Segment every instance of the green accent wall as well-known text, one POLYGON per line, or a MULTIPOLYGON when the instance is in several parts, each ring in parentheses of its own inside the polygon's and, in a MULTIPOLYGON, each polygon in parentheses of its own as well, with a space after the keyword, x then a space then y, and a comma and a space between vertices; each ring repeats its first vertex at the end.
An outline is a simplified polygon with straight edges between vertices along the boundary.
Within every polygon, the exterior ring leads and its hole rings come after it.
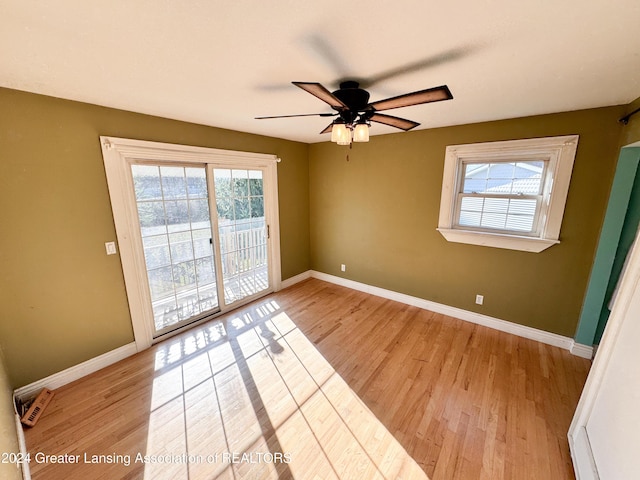
MULTIPOLYGON (((609 316, 609 303, 623 267, 628 252, 636 236, 638 223, 640 219, 640 173, 637 168, 640 161, 640 147, 626 147, 640 141, 640 112, 632 117, 627 125, 623 126, 620 141, 621 149, 611 190, 595 257, 586 293, 575 338, 577 342, 586 345, 599 344, 609 316)), ((622 116, 635 110, 640 106, 640 97, 625 108, 622 116)))
POLYGON ((319 271, 570 337, 575 333, 616 163, 622 126, 617 122, 625 107, 603 108, 371 137, 369 144, 354 144, 352 149, 328 143, 310 145, 311 267, 319 271), (449 145, 561 135, 579 134, 580 138, 560 236, 561 243, 538 254, 447 242, 437 231, 445 148, 449 145), (484 294, 484 306, 475 305, 475 294, 484 294), (346 272, 340 272, 340 264, 347 264, 346 272))
POLYGON ((116 240, 116 236, 99 140, 100 135, 273 154, 283 159, 278 165, 278 181, 281 234, 282 278, 285 279, 310 269, 308 145, 301 143, 215 128, 0 88, 0 206, 2 213, 2 234, 0 238, 0 303, 0 339, 11 384, 15 388, 35 381, 132 342, 133 336, 119 255, 106 256, 104 242, 116 240))
POLYGON ((614 289, 628 250, 635 235, 635 231, 629 236, 635 216, 634 211, 628 212, 628 207, 633 196, 633 190, 638 168, 639 156, 636 148, 621 150, 608 202, 607 207, 589 280, 575 338, 576 342, 585 345, 592 345, 598 343, 608 317, 608 304, 614 289), (626 229, 626 235, 622 234, 626 229))
MULTIPOLYGON (((610 314, 609 304, 617 285, 625 264, 626 259, 636 237, 640 220, 640 175, 636 172, 635 178, 628 203, 619 241, 611 271, 611 276, 607 285, 605 299, 600 314, 593 344, 599 344, 610 314)), ((635 150, 635 162, 640 161, 640 147, 635 150)))

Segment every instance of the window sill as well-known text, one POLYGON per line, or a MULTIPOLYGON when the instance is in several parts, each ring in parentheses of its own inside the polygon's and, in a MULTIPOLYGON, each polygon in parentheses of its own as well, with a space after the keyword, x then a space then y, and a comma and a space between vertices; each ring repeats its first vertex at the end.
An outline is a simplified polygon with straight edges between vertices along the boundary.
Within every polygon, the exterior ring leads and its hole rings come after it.
POLYGON ((462 243, 499 248, 531 252, 538 253, 556 244, 560 243, 559 240, 520 236, 496 233, 481 232, 466 230, 442 228, 436 228, 448 242, 462 243))

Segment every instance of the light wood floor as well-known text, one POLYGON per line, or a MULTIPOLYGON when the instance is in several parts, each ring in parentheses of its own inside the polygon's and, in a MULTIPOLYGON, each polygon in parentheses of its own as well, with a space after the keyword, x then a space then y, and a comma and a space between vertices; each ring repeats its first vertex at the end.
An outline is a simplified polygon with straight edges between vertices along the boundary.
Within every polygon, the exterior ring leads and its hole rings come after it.
POLYGON ((437 314, 315 280, 308 280, 183 334, 58 390, 36 427, 26 431, 27 445, 32 455, 31 468, 33 479, 269 479, 478 479, 574 479, 566 433, 591 363, 565 351, 437 314), (61 455, 64 463, 54 463, 42 454, 61 455), (68 463, 76 454, 80 464, 68 463))

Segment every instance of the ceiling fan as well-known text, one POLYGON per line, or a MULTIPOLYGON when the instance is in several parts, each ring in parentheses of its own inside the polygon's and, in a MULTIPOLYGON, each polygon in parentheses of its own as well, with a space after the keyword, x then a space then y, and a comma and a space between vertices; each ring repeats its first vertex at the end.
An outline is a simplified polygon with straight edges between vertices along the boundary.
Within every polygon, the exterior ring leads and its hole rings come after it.
POLYGON ((365 142, 369 140, 369 127, 371 122, 388 125, 406 131, 410 130, 421 124, 413 121, 385 114, 379 112, 403 107, 453 99, 452 94, 446 85, 405 94, 369 103, 370 94, 359 86, 358 82, 351 80, 341 82, 338 90, 331 92, 320 83, 312 82, 291 82, 296 86, 315 96, 329 105, 336 113, 322 113, 256 117, 256 119, 266 119, 310 116, 331 117, 338 117, 321 132, 321 134, 331 132, 333 141, 341 145, 348 145, 352 142, 365 142))

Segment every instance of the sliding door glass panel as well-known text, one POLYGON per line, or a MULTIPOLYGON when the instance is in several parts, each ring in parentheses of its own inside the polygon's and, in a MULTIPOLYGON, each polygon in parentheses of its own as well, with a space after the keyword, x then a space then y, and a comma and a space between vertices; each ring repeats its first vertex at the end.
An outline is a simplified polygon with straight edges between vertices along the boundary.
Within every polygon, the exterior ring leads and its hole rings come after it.
POLYGON ((264 209, 264 199, 263 176, 261 170, 214 169, 215 193, 218 218, 218 228, 224 292, 224 300, 227 305, 257 294, 269 288, 268 276, 267 231, 264 209))
POLYGON ((219 310, 218 303, 214 256, 211 240, 211 225, 205 167, 186 167, 147 165, 132 165, 132 171, 141 233, 152 305, 156 335, 160 334, 219 310))

